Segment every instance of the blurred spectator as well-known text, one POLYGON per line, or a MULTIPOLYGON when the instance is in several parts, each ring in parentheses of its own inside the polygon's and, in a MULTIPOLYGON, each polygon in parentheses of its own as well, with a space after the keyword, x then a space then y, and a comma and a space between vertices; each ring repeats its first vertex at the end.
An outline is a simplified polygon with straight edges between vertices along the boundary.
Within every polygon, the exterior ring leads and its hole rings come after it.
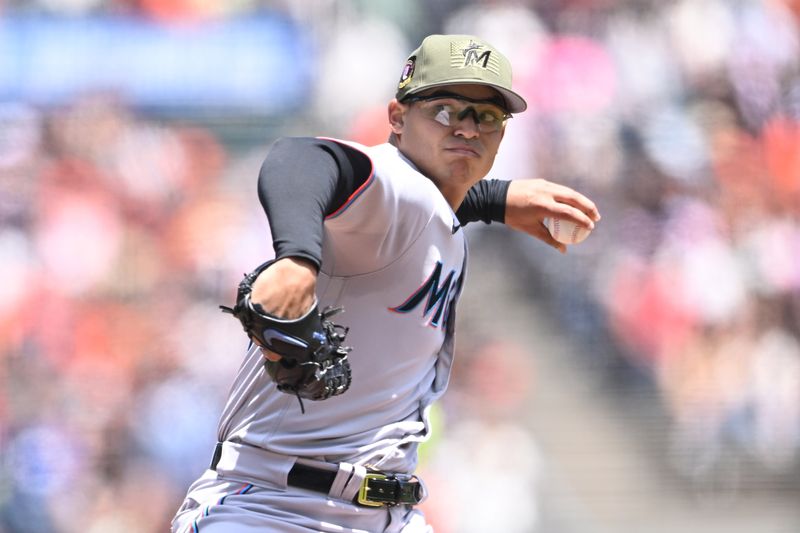
POLYGON ((408 49, 407 40, 394 24, 383 19, 357 15, 339 26, 322 42, 317 43, 321 55, 316 77, 315 113, 329 136, 344 135, 357 116, 374 106, 381 105, 394 95, 400 74, 397 68, 408 49), (380 43, 380 46, 369 46, 364 43, 380 43))
POLYGON ((4 140, 2 186, 7 191, 2 230, 2 268, 6 281, 0 319, 3 396, 0 405, 0 445, 3 449, 0 476, 7 490, 0 491, 3 531, 110 531, 128 525, 142 531, 161 530, 173 512, 178 491, 203 467, 216 436, 206 417, 195 416, 195 410, 219 410, 227 379, 220 371, 233 372, 237 363, 216 339, 237 334, 229 328, 207 328, 208 314, 192 317, 192 309, 216 309, 240 275, 242 259, 265 254, 270 247, 251 220, 238 215, 238 194, 223 193, 219 180, 226 166, 226 150, 207 129, 160 125, 136 116, 116 97, 92 95, 43 114, 22 106, 5 108, 5 119, 14 121, 4 140), (116 503, 122 498, 134 504, 155 492, 164 497, 144 506, 149 514, 120 515, 116 503), (34 163, 30 155, 45 150, 34 163), (230 263, 210 259, 230 257, 230 263), (27 180, 18 188, 20 174, 27 180))
POLYGON ((469 352, 462 351, 445 404, 440 437, 423 452, 426 459, 420 470, 430 489, 448 497, 435 499, 424 509, 436 531, 466 533, 500 530, 506 532, 529 532, 535 530, 540 520, 537 495, 542 465, 536 442, 518 415, 530 398, 530 392, 534 379, 531 354, 511 342, 490 339, 469 352), (521 506, 520 494, 525 502, 521 506))

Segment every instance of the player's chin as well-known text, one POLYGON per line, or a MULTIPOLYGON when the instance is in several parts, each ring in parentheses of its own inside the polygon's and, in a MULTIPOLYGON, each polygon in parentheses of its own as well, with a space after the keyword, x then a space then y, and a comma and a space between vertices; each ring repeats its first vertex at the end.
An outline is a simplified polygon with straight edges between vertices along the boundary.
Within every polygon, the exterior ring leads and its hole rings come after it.
POLYGON ((457 158, 449 163, 449 173, 451 177, 460 181, 471 184, 479 180, 485 176, 489 170, 490 166, 485 165, 483 161, 470 158, 457 158))

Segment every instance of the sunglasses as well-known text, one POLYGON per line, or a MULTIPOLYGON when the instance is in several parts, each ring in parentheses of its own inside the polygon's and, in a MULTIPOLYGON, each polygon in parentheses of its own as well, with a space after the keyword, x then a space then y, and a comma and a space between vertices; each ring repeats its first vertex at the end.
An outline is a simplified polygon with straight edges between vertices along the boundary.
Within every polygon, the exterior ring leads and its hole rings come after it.
POLYGON ((419 108, 425 117, 447 127, 451 127, 471 115, 481 133, 492 133, 500 131, 512 115, 506 112, 497 104, 491 101, 474 99, 452 93, 436 93, 431 95, 421 96, 412 96, 404 99, 403 103, 421 102, 419 108))

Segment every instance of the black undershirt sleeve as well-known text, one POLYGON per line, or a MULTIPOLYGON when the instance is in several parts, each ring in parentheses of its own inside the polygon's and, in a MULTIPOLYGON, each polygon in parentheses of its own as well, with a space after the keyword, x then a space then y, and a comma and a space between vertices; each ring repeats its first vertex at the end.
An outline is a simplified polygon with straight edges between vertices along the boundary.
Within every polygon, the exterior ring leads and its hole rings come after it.
POLYGON ((459 222, 464 225, 470 222, 482 221, 489 224, 493 221, 503 223, 505 219, 506 196, 510 185, 510 181, 492 179, 494 180, 481 180, 470 189, 461 205, 456 212, 459 222))
POLYGON ((324 218, 345 204, 347 200, 369 177, 372 171, 370 160, 365 154, 351 147, 330 140, 314 138, 281 138, 273 144, 261 168, 258 181, 258 195, 269 221, 276 259, 291 256, 309 259, 319 268, 321 261, 323 226, 324 218))
MULTIPOLYGON (((278 139, 270 149, 260 170, 258 181, 258 195, 269 221, 276 258, 299 257, 309 260, 319 269, 322 255, 323 223, 325 218, 346 204, 351 195, 368 180, 373 171, 370 159, 357 149, 331 140, 315 138, 287 138, 278 139)), ((480 180, 469 192, 456 214, 461 224, 478 221, 504 223, 506 195, 510 182, 502 180, 480 180)))

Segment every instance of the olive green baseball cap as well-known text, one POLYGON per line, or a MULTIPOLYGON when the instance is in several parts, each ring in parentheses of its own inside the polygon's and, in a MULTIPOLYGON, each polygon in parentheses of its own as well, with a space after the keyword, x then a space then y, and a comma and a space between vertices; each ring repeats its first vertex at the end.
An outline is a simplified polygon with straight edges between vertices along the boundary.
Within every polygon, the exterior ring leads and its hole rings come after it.
POLYGON ((513 113, 523 112, 527 107, 527 103, 521 96, 512 90, 512 70, 509 60, 486 41, 472 35, 430 35, 424 39, 419 47, 410 54, 403 69, 398 85, 396 97, 400 102, 405 98, 430 88, 456 84, 478 84, 490 86, 501 94, 505 102, 507 111, 513 113))

